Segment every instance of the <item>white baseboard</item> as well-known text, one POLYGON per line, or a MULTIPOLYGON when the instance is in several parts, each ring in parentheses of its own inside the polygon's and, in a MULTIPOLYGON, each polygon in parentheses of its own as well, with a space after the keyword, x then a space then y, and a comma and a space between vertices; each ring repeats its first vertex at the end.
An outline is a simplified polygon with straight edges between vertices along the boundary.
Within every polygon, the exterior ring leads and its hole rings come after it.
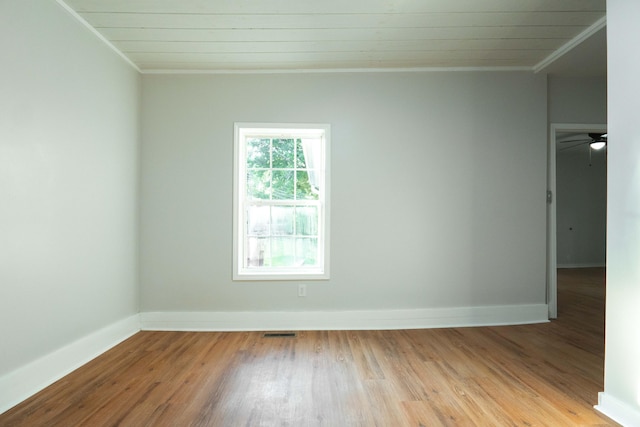
POLYGON ((148 312, 140 314, 141 330, 202 331, 243 331, 284 330, 361 330, 408 329, 506 325, 540 323, 548 321, 548 306, 544 304, 526 305, 420 309, 404 310, 344 311, 278 312, 148 312))
POLYGON ((600 392, 598 396, 598 405, 595 405, 594 408, 618 423, 626 427, 640 427, 640 409, 637 407, 634 408, 605 392, 600 392))
POLYGON ((140 329, 138 314, 110 325, 63 347, 45 356, 6 374, 0 378, 0 414, 48 386, 139 331, 140 329))

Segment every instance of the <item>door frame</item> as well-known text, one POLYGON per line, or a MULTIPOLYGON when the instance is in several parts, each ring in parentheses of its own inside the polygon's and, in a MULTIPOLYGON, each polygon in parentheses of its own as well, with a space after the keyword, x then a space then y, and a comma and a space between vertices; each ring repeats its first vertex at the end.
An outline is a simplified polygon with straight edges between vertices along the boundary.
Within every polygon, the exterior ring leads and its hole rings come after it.
POLYGON ((547 302, 549 313, 549 318, 557 318, 557 213, 556 198, 557 176, 556 170, 557 164, 556 154, 557 134, 563 132, 582 132, 586 133, 595 132, 607 132, 607 124, 602 124, 551 123, 548 144, 548 183, 547 190, 551 197, 547 199, 547 298, 547 302))

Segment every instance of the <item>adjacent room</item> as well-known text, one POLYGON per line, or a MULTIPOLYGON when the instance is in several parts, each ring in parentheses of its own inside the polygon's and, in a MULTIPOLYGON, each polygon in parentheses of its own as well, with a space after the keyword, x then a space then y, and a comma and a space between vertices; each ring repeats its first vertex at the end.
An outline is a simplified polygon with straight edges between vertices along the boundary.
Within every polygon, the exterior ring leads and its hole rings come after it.
POLYGON ((626 0, 428 1, 384 0, 312 3, 296 1, 5 0, 0 2, 0 94, 0 425, 316 425, 339 426, 372 425, 640 425, 640 220, 639 144, 635 113, 640 109, 640 61, 635 54, 640 6, 626 0), (592 151, 595 140, 606 140, 603 151, 592 151), (562 141, 579 141, 574 149, 562 141))

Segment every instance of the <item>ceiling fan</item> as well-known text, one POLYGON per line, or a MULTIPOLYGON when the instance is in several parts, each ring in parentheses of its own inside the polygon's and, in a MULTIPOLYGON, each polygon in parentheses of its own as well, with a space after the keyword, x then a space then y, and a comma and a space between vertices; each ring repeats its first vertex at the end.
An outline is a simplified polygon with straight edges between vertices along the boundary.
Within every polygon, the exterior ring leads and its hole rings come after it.
POLYGON ((590 148, 594 150, 600 150, 607 146, 607 133, 588 133, 588 138, 572 139, 558 141, 561 144, 571 143, 572 145, 564 147, 559 150, 567 150, 571 149, 576 148, 585 144, 589 144, 590 148))

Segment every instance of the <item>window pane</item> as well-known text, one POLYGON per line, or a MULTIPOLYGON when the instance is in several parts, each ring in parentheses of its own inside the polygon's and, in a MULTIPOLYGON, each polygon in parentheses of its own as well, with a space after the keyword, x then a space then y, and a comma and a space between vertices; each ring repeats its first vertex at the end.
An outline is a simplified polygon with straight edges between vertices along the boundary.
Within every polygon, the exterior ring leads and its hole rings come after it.
POLYGON ((306 171, 297 171, 296 190, 296 200, 318 200, 318 189, 314 188, 311 184, 309 180, 309 173, 306 171))
POLYGON ((294 168, 294 139, 273 139, 273 161, 272 168, 294 168))
POLYGON ((317 242, 317 238, 297 238, 296 241, 296 253, 298 258, 301 265, 309 266, 313 266, 317 265, 318 261, 317 256, 317 250, 318 246, 317 242))
POLYGON ((295 265, 295 257, 293 256, 295 247, 295 241, 293 238, 281 237, 275 237, 270 239, 271 241, 271 251, 269 265, 275 267, 290 267, 295 265))
POLYGON ((296 207, 296 234, 304 236, 317 236, 318 231, 317 227, 318 221, 318 208, 314 206, 307 206, 303 207, 296 207))
POLYGON ((294 171, 286 171, 274 170, 272 177, 272 192, 274 200, 294 200, 294 171))
POLYGON ((270 210, 268 206, 249 206, 247 209, 247 235, 252 236, 269 236, 270 214, 270 210))
POLYGON ((272 235, 293 235, 294 213, 294 207, 288 206, 274 206, 272 209, 272 235))
POLYGON ((305 160, 303 147, 301 139, 296 139, 296 159, 297 161, 296 166, 297 168, 302 169, 306 168, 306 164, 305 160))
POLYGON ((245 252, 246 256, 247 255, 245 267, 260 267, 264 265, 265 255, 265 251, 267 247, 267 239, 265 238, 249 237, 247 240, 247 246, 245 252))
POLYGON ((270 168, 270 139, 263 139, 251 138, 247 140, 247 168, 270 168))
POLYGON ((257 199, 266 200, 270 199, 271 189, 271 170, 249 170, 247 173, 247 195, 249 199, 257 199))

